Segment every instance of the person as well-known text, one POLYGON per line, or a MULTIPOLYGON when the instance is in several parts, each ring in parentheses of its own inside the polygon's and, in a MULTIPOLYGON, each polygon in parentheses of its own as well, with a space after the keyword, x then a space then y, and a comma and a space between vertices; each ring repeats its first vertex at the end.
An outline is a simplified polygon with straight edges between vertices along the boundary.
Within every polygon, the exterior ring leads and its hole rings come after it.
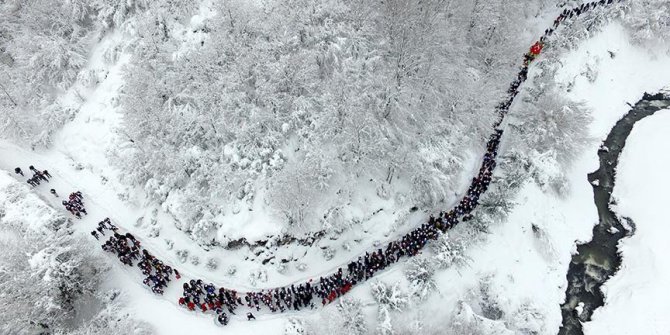
POLYGON ((47 182, 49 182, 49 180, 42 174, 43 173, 39 171, 35 171, 34 176, 34 178, 39 179, 41 179, 47 182))
POLYGON ((56 197, 58 197, 58 195, 55 189, 51 189, 50 192, 52 194, 56 197))
POLYGON ((218 315, 218 320, 221 325, 227 325, 229 320, 227 315, 225 314, 227 313, 222 313, 218 315))
POLYGON ((255 320, 256 320, 256 319, 252 313, 251 312, 247 312, 247 317, 248 321, 253 320, 251 319, 255 320))
POLYGON ((36 171, 35 167, 31 165, 30 164, 29 168, 34 174, 36 171))
POLYGON ((19 175, 24 176, 23 171, 20 169, 22 168, 16 167, 14 171, 15 171, 16 174, 21 174, 19 175))
POLYGON ((99 236, 97 232, 94 230, 95 231, 91 231, 91 235, 92 235, 97 239, 95 240, 99 240, 99 236))
POLYGON ((532 56, 534 58, 541 53, 541 52, 543 48, 543 44, 541 41, 537 41, 536 43, 532 45, 530 49, 530 53, 532 56))
POLYGON ((178 269, 173 269, 175 274, 176 279, 179 280, 181 277, 178 271, 176 270, 178 269))
POLYGON ((42 174, 49 178, 53 178, 52 177, 47 170, 45 170, 41 173, 44 173, 42 174))

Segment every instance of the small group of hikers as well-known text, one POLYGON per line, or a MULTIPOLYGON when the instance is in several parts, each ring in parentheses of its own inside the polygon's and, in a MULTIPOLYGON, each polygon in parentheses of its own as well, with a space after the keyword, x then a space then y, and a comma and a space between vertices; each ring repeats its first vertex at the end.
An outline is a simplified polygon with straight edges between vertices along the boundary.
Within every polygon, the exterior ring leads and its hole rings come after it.
POLYGON ((113 224, 109 218, 105 218, 105 219, 99 222, 97 228, 89 233, 97 239, 95 240, 99 240, 99 235, 105 236, 105 230, 109 230, 113 232, 117 232, 118 231, 118 227, 117 227, 113 224))
MULTIPOLYGON (((33 174, 26 182, 31 186, 35 187, 41 184, 41 182, 47 182, 47 184, 52 177, 47 170, 40 171, 31 165, 29 169, 33 174)), ((25 176, 24 173, 20 167, 16 167, 14 171, 17 175, 25 176)), ((55 190, 52 189, 52 194, 55 194, 55 190)))
POLYGON ((83 196, 80 191, 75 191, 69 195, 68 200, 63 200, 62 203, 66 210, 79 219, 83 218, 81 214, 87 215, 88 214, 85 208, 84 209, 83 196))

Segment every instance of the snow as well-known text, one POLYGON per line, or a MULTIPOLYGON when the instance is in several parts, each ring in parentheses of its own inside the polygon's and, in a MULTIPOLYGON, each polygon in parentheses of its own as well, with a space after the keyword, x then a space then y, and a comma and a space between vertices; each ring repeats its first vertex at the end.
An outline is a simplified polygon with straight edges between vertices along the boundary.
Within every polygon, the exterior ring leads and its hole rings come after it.
MULTIPOLYGON (((624 29, 618 23, 614 23, 563 57, 563 67, 557 75, 557 80, 566 88, 569 99, 583 102, 592 112, 594 120, 590 127, 592 141, 567 173, 569 194, 563 197, 543 191, 534 184, 527 184, 516 200, 517 206, 506 222, 493 228, 485 243, 474 245, 468 255, 471 259, 469 266, 463 269, 438 272, 436 279, 441 292, 424 304, 439 306, 447 310, 456 310, 459 301, 464 300, 476 305, 469 292, 477 287, 477 282, 488 275, 492 278, 493 292, 505 313, 517 313, 525 303, 538 309, 546 319, 542 334, 556 334, 561 323, 560 305, 563 301, 567 284, 566 275, 571 256, 576 250, 576 243, 590 241, 592 227, 599 221, 594 203, 592 188, 586 176, 598 168, 598 149, 612 127, 631 107, 627 104, 637 102, 645 92, 656 93, 670 83, 670 56, 652 53, 631 43, 624 29), (591 82, 584 73, 589 66, 599 75, 591 82), (543 234, 539 239, 531 232, 534 224, 543 234), (610 59, 609 50, 615 51, 616 56, 610 59)), ((642 321, 656 301, 667 301, 666 288, 658 298, 640 299, 647 302, 647 306, 627 307, 622 302, 621 309, 611 314, 612 319, 619 318, 617 325, 628 321, 620 315, 632 315, 632 319, 642 321)), ((631 333, 668 334, 667 327, 641 327, 641 323, 635 323, 639 328, 630 325, 631 333), (650 332, 639 332, 647 328, 650 332)), ((645 276, 650 272, 637 269, 638 274, 646 279, 637 278, 636 283, 654 281, 658 285, 669 282, 645 276)), ((668 189, 656 184, 653 192, 658 192, 657 201, 668 200, 659 192, 668 189)), ((656 133, 659 137, 667 134, 668 124, 658 126, 656 133)), ((658 317, 670 308, 662 304, 652 315, 658 317)), ((651 262, 657 267, 667 264, 656 257, 651 262)), ((614 326, 601 333, 622 333, 614 326)), ((636 197, 641 203, 650 198, 641 194, 636 197)), ((667 165, 647 162, 648 168, 667 165)), ((650 191, 651 187, 637 187, 640 192, 650 191)), ((650 149, 641 152, 651 160, 650 149)), ((650 262, 637 259, 635 264, 646 264, 650 262)), ((640 230, 642 222, 634 217, 640 230)), ((624 296, 632 294, 633 287, 629 289, 624 296)), ((662 216, 649 210, 650 215, 662 216)), ((611 323, 609 318, 601 324, 611 323)), ((657 239, 662 238, 663 234, 657 234, 657 239)), ((667 152, 659 149, 652 152, 667 152)), ((660 251, 655 255, 665 255, 660 251)))
MULTIPOLYGON (((631 45, 622 27, 613 23, 603 31, 564 57, 564 67, 556 78, 571 90, 566 93, 572 100, 584 102, 593 112, 594 121, 591 127, 592 142, 567 174, 570 194, 564 198, 545 192, 533 184, 526 185, 516 200, 518 205, 505 223, 495 226, 485 242, 473 245, 469 252, 470 265, 464 269, 440 271, 435 275, 439 290, 425 301, 421 308, 426 315, 443 316, 459 308, 461 301, 472 301, 471 292, 483 277, 492 277, 492 290, 508 317, 530 302, 547 319, 542 333, 555 333, 561 323, 559 305, 563 301, 566 284, 565 274, 577 241, 588 241, 597 218, 592 191, 585 176, 598 167, 596 153, 602 140, 616 121, 646 92, 656 92, 670 81, 670 57, 631 45), (592 82, 583 74, 588 67, 595 69, 598 75, 592 82), (543 233, 540 239, 533 232, 534 225, 543 233), (616 57, 610 58, 608 51, 614 51, 616 57)), ((169 214, 149 204, 142 190, 129 188, 118 182, 118 171, 110 168, 108 150, 118 144, 120 119, 115 100, 122 83, 121 72, 129 57, 123 54, 110 64, 102 57, 112 47, 121 43, 123 36, 111 35, 94 51, 90 68, 107 74, 93 90, 83 92, 85 99, 75 119, 55 136, 53 148, 40 151, 28 151, 6 142, 0 142, 0 167, 7 171, 30 165, 48 169, 55 178, 51 184, 39 186, 34 192, 54 208, 60 208, 59 200, 48 194, 48 187, 55 187, 62 196, 78 188, 83 191, 90 215, 74 224, 78 233, 86 234, 106 215, 124 229, 130 231, 161 259, 177 267, 186 279, 198 277, 229 288, 250 289, 249 274, 262 268, 268 271, 268 282, 256 284, 260 287, 271 287, 318 277, 371 247, 374 241, 387 241, 403 232, 384 229, 378 223, 394 218, 396 213, 383 213, 364 227, 368 233, 353 232, 334 242, 327 241, 312 248, 298 247, 277 251, 277 258, 298 258, 307 266, 304 272, 291 266, 281 275, 274 265, 260 266, 260 259, 244 260, 247 251, 204 250, 195 246, 186 234, 176 229, 169 214), (179 262, 175 250, 187 249, 200 258, 200 265, 179 262), (332 246, 338 251, 332 260, 324 261, 320 251, 321 246, 332 246), (217 271, 207 271, 204 266, 210 256, 221 260, 217 271), (231 265, 237 268, 236 276, 226 274, 231 265)), ((660 258, 669 247, 663 243, 665 228, 658 212, 666 188, 658 182, 668 183, 659 173, 667 161, 668 141, 661 138, 670 126, 667 114, 661 113, 637 125, 622 157, 615 195, 620 200, 618 211, 634 219, 639 229, 634 237, 623 242, 624 268, 607 286, 608 304, 586 327, 588 335, 629 329, 631 333, 670 333, 666 312, 670 292, 660 284, 670 282, 669 269, 660 258)), ((224 330, 215 325, 212 316, 188 312, 176 305, 179 287, 173 284, 164 297, 157 297, 144 288, 138 272, 115 263, 106 285, 125 291, 135 317, 146 320, 156 327, 159 334, 213 334, 226 331, 235 334, 280 334, 289 315, 316 319, 329 310, 271 315, 258 315, 258 322, 241 322, 243 315, 233 316, 231 324, 224 330)), ((374 318, 375 309, 368 283, 354 288, 348 296, 360 298, 367 306, 364 310, 368 318, 374 318)), ((386 270, 375 278, 388 283, 403 280, 401 264, 386 270)), ((406 218, 409 226, 424 219, 424 213, 413 213, 406 218)), ((477 318, 469 304, 461 309, 469 319, 477 318)), ((23 207, 16 205, 14 215, 27 215, 23 207)), ((190 23, 196 27, 207 21, 201 16, 190 23)), ((475 154, 465 166, 476 168, 475 154)), ((500 328, 502 323, 486 321, 493 328, 500 328)), ((0 187, 6 187, 8 178, 0 178, 0 187)), ((43 215, 37 210, 28 215, 43 215)))
POLYGON ((670 267, 667 260, 670 249, 667 239, 670 234, 670 228, 665 211, 668 199, 667 192, 670 187, 670 181, 667 177, 667 167, 670 163, 670 139, 667 135, 667 131, 670 127, 670 110, 661 110, 654 115, 640 121, 635 126, 628 139, 620 157, 613 195, 617 202, 617 214, 631 219, 635 222, 636 228, 634 236, 621 240, 619 247, 623 257, 622 266, 618 273, 605 284, 606 306, 593 314, 593 321, 585 324, 585 334, 670 334, 670 320, 667 315, 670 310, 670 267))

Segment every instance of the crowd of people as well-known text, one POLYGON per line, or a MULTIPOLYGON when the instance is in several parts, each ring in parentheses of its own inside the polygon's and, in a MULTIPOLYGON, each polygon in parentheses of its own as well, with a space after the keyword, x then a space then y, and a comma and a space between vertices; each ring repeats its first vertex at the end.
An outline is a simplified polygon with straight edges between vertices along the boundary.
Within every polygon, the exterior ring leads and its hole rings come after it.
POLYGON ((79 219, 83 218, 81 214, 87 215, 88 214, 85 208, 84 209, 83 196, 80 191, 75 191, 70 194, 67 200, 63 200, 62 203, 66 210, 79 219))
POLYGON ((143 283, 149 287, 153 293, 162 295, 170 280, 171 281, 173 273, 178 280, 180 277, 178 271, 160 260, 154 256, 147 250, 142 248, 140 242, 130 233, 120 234, 117 228, 108 217, 99 222, 96 230, 91 231, 91 235, 98 239, 100 235, 105 235, 106 229, 111 236, 101 245, 104 251, 116 254, 120 261, 124 264, 132 267, 135 261, 145 277, 143 283))

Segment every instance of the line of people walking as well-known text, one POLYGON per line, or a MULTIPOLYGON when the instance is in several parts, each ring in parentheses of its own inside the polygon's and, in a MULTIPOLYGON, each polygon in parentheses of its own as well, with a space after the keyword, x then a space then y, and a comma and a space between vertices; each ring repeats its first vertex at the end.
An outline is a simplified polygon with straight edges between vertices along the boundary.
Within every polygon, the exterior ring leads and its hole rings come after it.
MULTIPOLYGON (((284 312, 288 310, 314 309, 319 302, 325 306, 348 292, 356 285, 371 278, 376 274, 402 258, 416 256, 429 241, 437 239, 440 235, 461 222, 465 222, 473 218, 473 210, 478 206, 480 197, 489 188, 503 131, 500 127, 521 86, 527 79, 529 66, 540 54, 547 38, 553 34, 556 28, 569 17, 578 16, 600 5, 608 5, 620 0, 599 0, 568 10, 564 10, 554 22, 553 28, 547 29, 544 34, 530 49, 528 53, 524 55, 523 64, 516 78, 509 87, 507 99, 496 107, 499 117, 494 126, 494 132, 489 138, 478 174, 473 179, 465 195, 453 209, 441 212, 436 216, 430 216, 427 222, 406 234, 398 240, 389 242, 387 246, 371 252, 367 252, 334 273, 313 281, 277 288, 244 293, 205 283, 200 279, 194 279, 182 285, 183 291, 178 303, 190 311, 198 310, 216 315, 216 320, 222 325, 228 324, 229 318, 227 313, 234 314, 238 308, 247 308, 246 316, 248 320, 256 320, 250 310, 260 311, 265 308, 271 312, 284 312)), ((131 234, 121 235, 115 232, 102 248, 117 253, 122 262, 132 266, 132 261, 141 257, 139 264, 145 275, 150 275, 145 280, 145 284, 159 288, 152 291, 162 295, 162 288, 168 284, 171 269, 151 255, 144 248, 140 254, 140 245, 131 234)), ((175 268, 176 279, 180 278, 175 268)))
POLYGON ((113 224, 109 218, 106 218, 99 222, 98 227, 90 233, 97 241, 101 235, 105 236, 105 230, 110 234, 109 238, 101 246, 104 251, 116 254, 120 261, 124 264, 132 267, 135 261, 145 277, 143 283, 149 287, 154 294, 162 295, 170 280, 174 273, 176 279, 180 279, 180 275, 178 271, 155 257, 148 250, 141 247, 141 243, 130 233, 120 234, 117 226, 113 224))

